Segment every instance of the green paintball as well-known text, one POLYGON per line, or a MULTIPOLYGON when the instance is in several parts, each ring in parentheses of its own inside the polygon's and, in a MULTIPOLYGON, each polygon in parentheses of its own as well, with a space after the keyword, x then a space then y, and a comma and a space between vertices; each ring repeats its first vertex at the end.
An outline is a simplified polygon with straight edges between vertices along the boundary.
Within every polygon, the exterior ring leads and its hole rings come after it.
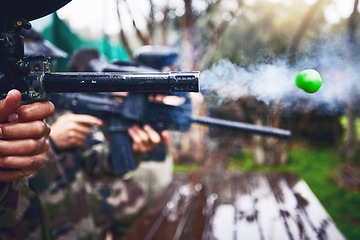
POLYGON ((297 87, 301 89, 307 93, 315 93, 321 87, 322 83, 322 78, 320 74, 316 70, 312 69, 308 69, 300 72, 296 77, 295 82, 297 87))

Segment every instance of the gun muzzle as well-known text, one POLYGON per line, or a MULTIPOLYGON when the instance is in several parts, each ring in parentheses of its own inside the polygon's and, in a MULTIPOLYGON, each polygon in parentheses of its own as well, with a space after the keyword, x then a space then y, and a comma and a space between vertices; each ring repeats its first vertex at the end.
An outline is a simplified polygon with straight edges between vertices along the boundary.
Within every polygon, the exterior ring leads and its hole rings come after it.
POLYGON ((199 72, 195 71, 193 72, 181 72, 159 73, 135 73, 113 72, 103 72, 99 73, 95 72, 81 73, 46 73, 43 78, 43 84, 44 90, 48 93, 60 93, 83 92, 165 92, 200 92, 199 81, 199 72))

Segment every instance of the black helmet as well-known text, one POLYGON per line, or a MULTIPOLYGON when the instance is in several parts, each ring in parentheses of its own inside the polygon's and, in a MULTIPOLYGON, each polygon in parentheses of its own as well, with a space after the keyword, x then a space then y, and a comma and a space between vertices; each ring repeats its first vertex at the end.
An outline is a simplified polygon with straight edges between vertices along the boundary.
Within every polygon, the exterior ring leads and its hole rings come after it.
POLYGON ((2 5, 0 9, 0 19, 9 19, 13 20, 22 19, 29 21, 45 16, 59 9, 71 1, 72 0, 19 0, 13 1, 7 0, 9 1, 3 1, 2 5))
POLYGON ((65 58, 69 55, 66 52, 60 49, 47 40, 43 39, 43 38, 40 33, 39 33, 33 29, 28 30, 22 29, 21 34, 24 38, 24 56, 33 56, 42 55, 53 58, 53 59, 60 58, 65 58))
POLYGON ((134 58, 135 60, 153 68, 160 70, 164 67, 166 66, 174 63, 179 54, 175 49, 167 46, 161 46, 148 45, 140 47, 136 50, 134 54, 134 58))

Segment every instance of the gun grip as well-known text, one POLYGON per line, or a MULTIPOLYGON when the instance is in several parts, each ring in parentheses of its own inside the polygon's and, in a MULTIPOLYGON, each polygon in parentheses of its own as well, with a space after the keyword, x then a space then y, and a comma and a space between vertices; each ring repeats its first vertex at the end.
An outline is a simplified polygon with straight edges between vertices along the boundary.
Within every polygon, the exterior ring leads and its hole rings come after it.
POLYGON ((127 132, 111 132, 110 135, 110 145, 111 149, 110 160, 115 174, 118 175, 124 174, 136 168, 135 160, 133 154, 131 143, 131 139, 127 132))

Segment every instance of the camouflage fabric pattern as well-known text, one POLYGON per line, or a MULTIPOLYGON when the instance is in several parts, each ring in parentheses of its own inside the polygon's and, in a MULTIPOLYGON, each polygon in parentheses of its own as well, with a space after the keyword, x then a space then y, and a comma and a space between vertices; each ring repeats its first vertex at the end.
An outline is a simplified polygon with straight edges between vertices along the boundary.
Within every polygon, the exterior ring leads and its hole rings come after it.
POLYGON ((21 222, 4 235, 3 239, 55 239, 59 240, 66 239, 98 239, 93 218, 89 206, 85 186, 85 176, 81 169, 81 166, 77 160, 79 152, 75 150, 71 152, 64 153, 58 156, 48 152, 48 160, 42 167, 29 177, 29 186, 36 194, 36 198, 32 199, 31 203, 28 209, 25 213, 21 222))
POLYGON ((28 186, 27 179, 25 178, 16 181, 10 182, 0 183, 0 235, 1 237, 1 232, 15 225, 22 219, 25 212, 28 208, 30 204, 30 200, 34 195, 28 186))
POLYGON ((122 220, 136 216, 145 205, 145 195, 141 189, 130 181, 126 181, 121 179, 110 181, 105 180, 99 181, 99 180, 87 183, 87 190, 89 195, 92 211, 94 215, 97 229, 99 234, 104 235, 106 231, 113 230, 118 228, 117 223, 121 224, 122 220))
MULTIPOLYGON (((75 149, 57 154, 52 148, 48 151, 46 163, 28 178, 28 184, 35 196, 31 200, 30 204, 21 221, 11 229, 5 233, 1 234, 1 239, 53 239, 60 240, 64 239, 68 240, 77 239, 99 239, 96 232, 94 220, 90 210, 89 202, 87 197, 85 185, 85 175, 79 160, 83 149, 75 149)), ((50 125, 58 115, 54 114, 55 115, 47 120, 50 125)))
POLYGON ((85 172, 87 177, 91 179, 96 179, 113 178, 114 175, 112 169, 111 165, 109 162, 109 158, 110 152, 109 145, 102 130, 96 127, 94 127, 84 143, 82 150, 81 161, 82 167, 85 172))
POLYGON ((144 206, 146 201, 145 196, 141 188, 129 180, 124 180, 122 176, 117 176, 113 173, 112 168, 109 162, 110 148, 103 131, 99 129, 94 129, 85 142, 84 147, 84 151, 82 155, 82 164, 88 178, 86 186, 87 192, 90 200, 91 210, 94 215, 97 231, 100 235, 104 235, 106 231, 119 228, 115 224, 123 224, 123 220, 137 215, 144 206))
MULTIPOLYGON (((114 222, 135 214, 142 208, 145 202, 145 198, 141 189, 118 176, 114 176, 108 161, 109 153, 109 147, 103 134, 99 129, 94 129, 86 141, 83 147, 57 154, 52 147, 49 151, 46 163, 28 178, 29 184, 28 195, 33 196, 25 198, 21 195, 13 193, 12 199, 18 196, 19 202, 24 202, 23 207, 17 209, 15 200, 7 201, 10 205, 4 206, 7 211, 7 215, 18 216, 11 225, 13 225, 23 216, 21 221, 5 233, 0 233, 0 239, 22 239, 26 240, 37 239, 53 239, 60 240, 65 239, 69 240, 76 239, 98 239, 101 234, 113 227, 114 222), (91 183, 88 179, 92 179, 91 183)), ((58 112, 46 121, 50 124, 63 112, 58 112)))

